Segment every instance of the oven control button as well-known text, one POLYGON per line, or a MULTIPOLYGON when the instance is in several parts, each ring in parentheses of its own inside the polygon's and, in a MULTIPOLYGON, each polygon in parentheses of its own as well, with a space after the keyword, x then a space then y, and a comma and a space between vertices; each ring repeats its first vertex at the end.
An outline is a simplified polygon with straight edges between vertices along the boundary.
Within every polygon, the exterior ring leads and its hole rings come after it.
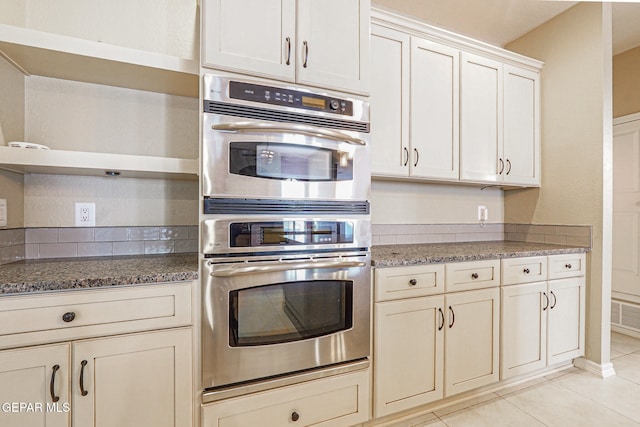
POLYGON ((340 104, 339 103, 337 100, 331 100, 330 103, 330 109, 335 111, 336 110, 338 109, 340 104))

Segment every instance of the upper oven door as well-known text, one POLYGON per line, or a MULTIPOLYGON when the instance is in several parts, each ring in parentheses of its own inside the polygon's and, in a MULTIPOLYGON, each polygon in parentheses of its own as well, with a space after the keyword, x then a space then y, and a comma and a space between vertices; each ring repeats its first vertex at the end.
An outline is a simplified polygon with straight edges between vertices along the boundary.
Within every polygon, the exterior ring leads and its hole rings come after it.
POLYGON ((266 198, 333 200, 368 200, 370 191, 370 164, 368 135, 354 132, 329 130, 302 125, 254 120, 246 120, 214 114, 205 114, 203 142, 203 196, 226 198, 233 197, 257 199, 266 198))

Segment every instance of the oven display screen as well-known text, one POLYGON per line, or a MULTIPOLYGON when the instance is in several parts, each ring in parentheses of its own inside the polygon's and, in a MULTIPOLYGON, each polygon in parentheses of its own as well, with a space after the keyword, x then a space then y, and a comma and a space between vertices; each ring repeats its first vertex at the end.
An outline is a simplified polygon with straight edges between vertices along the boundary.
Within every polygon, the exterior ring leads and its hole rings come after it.
POLYGON ((320 221, 302 221, 243 222, 230 224, 230 247, 248 247, 298 245, 311 245, 353 243, 353 224, 348 222, 320 221))
POLYGON ((326 100, 324 99, 306 96, 302 96, 302 105, 316 108, 325 109, 326 107, 326 100))

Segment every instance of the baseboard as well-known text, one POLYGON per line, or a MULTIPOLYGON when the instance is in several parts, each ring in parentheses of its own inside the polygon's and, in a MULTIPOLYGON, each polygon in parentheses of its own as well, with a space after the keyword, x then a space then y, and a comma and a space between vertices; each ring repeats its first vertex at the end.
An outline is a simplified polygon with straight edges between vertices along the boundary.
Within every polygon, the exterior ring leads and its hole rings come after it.
POLYGON ((612 363, 599 364, 584 358, 575 358, 574 361, 574 365, 578 368, 594 374, 604 379, 616 375, 614 368, 612 363))

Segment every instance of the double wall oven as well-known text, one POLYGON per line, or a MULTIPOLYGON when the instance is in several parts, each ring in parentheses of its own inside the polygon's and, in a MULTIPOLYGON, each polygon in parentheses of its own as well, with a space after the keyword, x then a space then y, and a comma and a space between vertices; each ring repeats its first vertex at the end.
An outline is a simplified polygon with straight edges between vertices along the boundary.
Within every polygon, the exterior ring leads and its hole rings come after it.
POLYGON ((278 87, 246 80, 207 75, 204 79, 202 170, 203 213, 201 227, 202 273, 202 371, 205 402, 240 393, 366 367, 370 349, 370 236, 369 199, 370 189, 368 104, 356 99, 342 98, 290 87, 278 87))

